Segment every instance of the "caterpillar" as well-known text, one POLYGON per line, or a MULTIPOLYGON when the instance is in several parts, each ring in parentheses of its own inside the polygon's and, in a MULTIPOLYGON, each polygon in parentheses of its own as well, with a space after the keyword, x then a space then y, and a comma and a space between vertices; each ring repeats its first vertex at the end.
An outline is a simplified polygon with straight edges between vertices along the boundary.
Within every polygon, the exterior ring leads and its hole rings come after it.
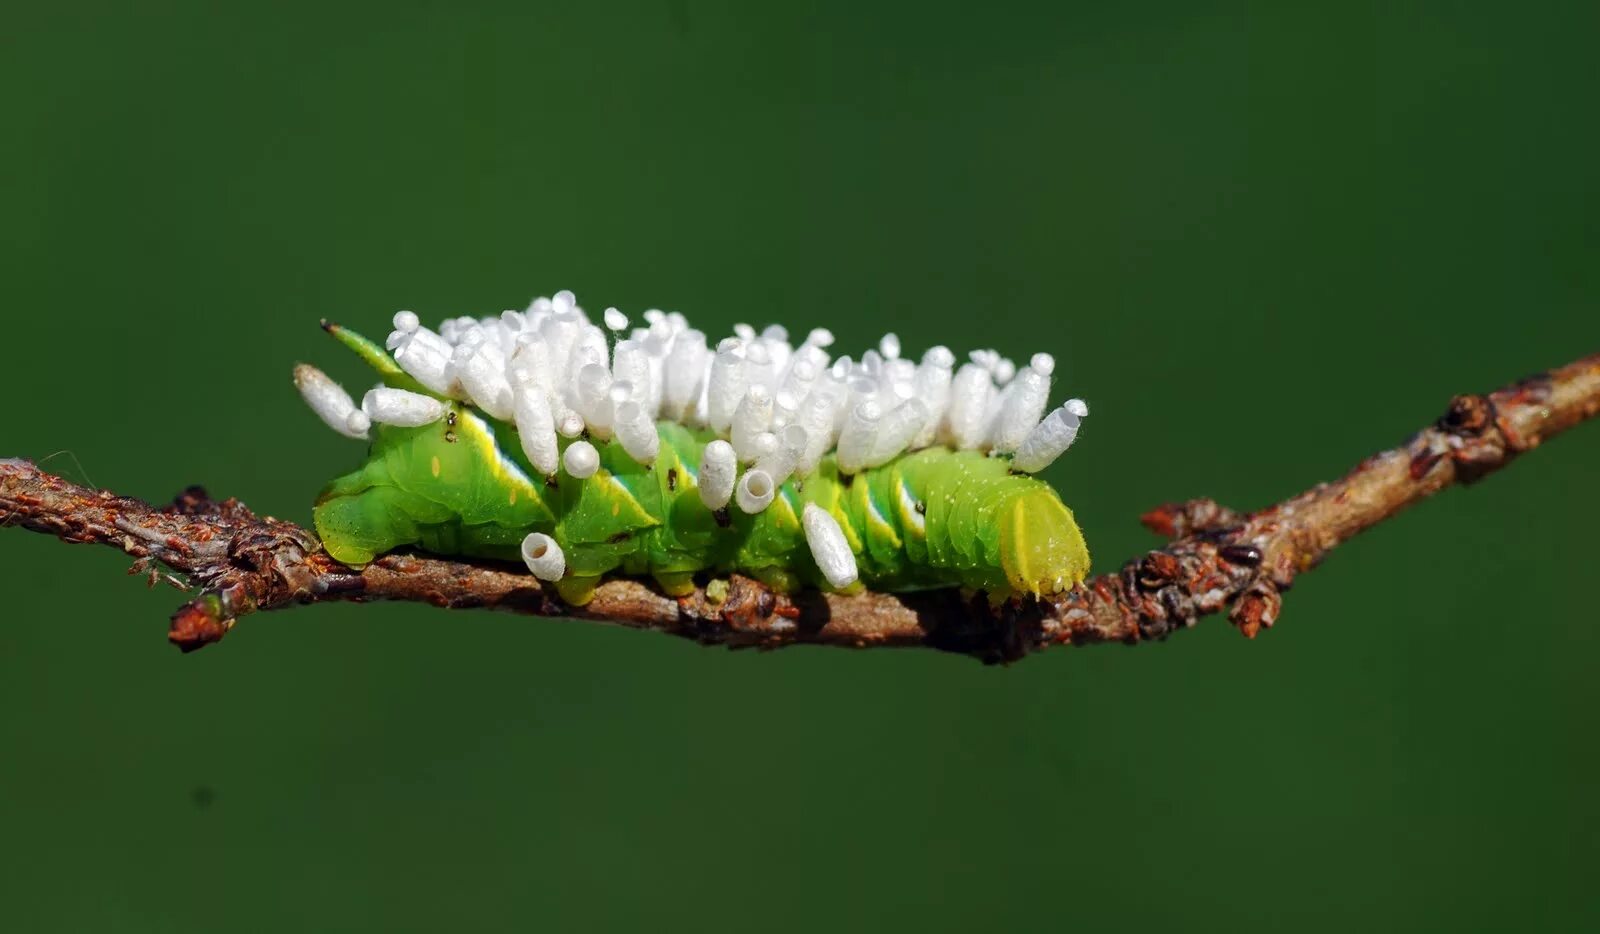
POLYGON ((961 367, 946 347, 933 347, 916 363, 904 358, 894 333, 856 360, 829 355, 834 336, 819 327, 795 347, 784 328, 743 326, 714 346, 680 314, 648 310, 639 329, 615 308, 605 309, 601 330, 565 290, 496 317, 447 319, 435 332, 403 310, 382 347, 348 328, 324 322, 324 328, 374 369, 382 381, 359 402, 315 366, 296 366, 295 383, 310 408, 335 432, 370 443, 362 467, 329 483, 314 504, 314 523, 331 557, 356 567, 403 546, 437 554, 520 561, 571 605, 583 605, 609 575, 651 576, 669 596, 690 593, 697 575, 740 572, 786 591, 808 586, 840 592, 961 586, 1000 599, 1057 592, 1083 580, 1089 569, 1088 549, 1072 514, 1051 486, 1034 476, 1073 444, 1088 407, 1076 398, 1046 413, 1054 359, 1040 352, 1021 368, 992 350, 975 351, 961 367))

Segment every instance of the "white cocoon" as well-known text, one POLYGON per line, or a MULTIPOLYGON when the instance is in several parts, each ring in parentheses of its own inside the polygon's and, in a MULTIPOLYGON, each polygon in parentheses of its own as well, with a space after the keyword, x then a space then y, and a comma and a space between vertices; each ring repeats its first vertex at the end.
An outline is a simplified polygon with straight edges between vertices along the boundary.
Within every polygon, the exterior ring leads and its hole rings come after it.
POLYGON ((855 557, 838 522, 831 514, 814 503, 808 503, 803 512, 802 521, 804 533, 813 557, 824 577, 833 588, 840 589, 848 586, 857 580, 858 570, 855 557))
POLYGON ((513 417, 512 387, 506 377, 504 356, 497 343, 484 342, 473 345, 465 344, 458 346, 453 356, 451 365, 456 378, 472 402, 494 418, 507 420, 513 417))
POLYGON ((641 464, 651 464, 659 453, 660 440, 654 424, 639 402, 628 401, 617 406, 614 434, 628 455, 641 464))
POLYGON ((398 365, 426 388, 441 395, 458 396, 450 365, 454 349, 443 337, 423 326, 414 331, 405 334, 399 345, 393 352, 393 357, 398 365))
POLYGON ((746 472, 740 479, 737 487, 735 499, 739 508, 746 513, 753 514, 763 511, 775 497, 777 486, 770 474, 761 469, 753 469, 746 472))
POLYGON ((543 388, 536 386, 526 386, 518 389, 515 394, 515 422, 523 451, 536 471, 548 477, 556 474, 560 461, 560 455, 554 421, 547 395, 543 388))
POLYGON ((1004 390, 1000 407, 991 431, 990 443, 993 450, 1002 453, 1014 452, 1040 420, 1046 408, 1050 385, 1049 377, 1035 371, 1030 366, 1022 369, 1004 390))
POLYGON ((726 432, 731 424, 735 411, 745 395, 748 383, 742 346, 738 341, 730 339, 719 344, 712 363, 708 379, 707 406, 707 415, 710 426, 718 432, 726 432))
POLYGON ((545 581, 559 581, 563 575, 565 570, 564 553, 557 542, 547 534, 535 532, 525 537, 520 548, 523 559, 535 577, 545 581))
POLYGON ((903 401, 883 417, 868 462, 869 468, 882 465, 903 452, 929 420, 928 406, 920 399, 912 398, 903 401))
POLYGON ((365 430, 357 431, 350 418, 357 410, 351 397, 341 386, 317 368, 306 364, 300 364, 294 368, 294 382, 302 397, 315 414, 326 424, 339 434, 356 439, 364 439, 368 436, 365 430))
POLYGON ((1053 411, 1029 433, 1014 455, 1012 463, 1013 469, 1027 473, 1036 473, 1046 468, 1071 446, 1075 440, 1081 425, 1081 412, 1086 414, 1087 410, 1080 400, 1072 400, 1053 411))
POLYGON ((589 441, 579 440, 568 446, 563 456, 563 464, 568 474, 576 479, 582 480, 594 475, 599 468, 599 454, 589 441))
POLYGON ((769 429, 772 420, 774 400, 771 391, 764 385, 756 384, 750 386, 733 414, 730 436, 733 446, 742 462, 752 462, 759 454, 756 449, 755 436, 769 429))
POLYGON ((989 371, 978 363, 970 363, 962 366, 955 374, 950 390, 950 406, 947 420, 951 444, 958 449, 971 449, 979 447, 987 437, 988 403, 994 388, 989 371))
POLYGON ((726 507, 732 496, 735 484, 737 465, 735 452, 729 442, 718 439, 709 442, 702 453, 697 481, 702 502, 713 511, 726 507))
POLYGON ((837 453, 838 465, 841 472, 854 474, 866 466, 874 449, 882 416, 881 406, 874 400, 868 399, 855 406, 850 412, 839 438, 837 453))
POLYGON ((446 413, 446 405, 435 398, 405 390, 387 387, 380 387, 370 390, 363 399, 361 408, 373 422, 404 427, 420 427, 440 420, 446 413))
POLYGON ((704 333, 697 330, 689 330, 677 335, 665 363, 662 405, 664 417, 682 422, 688 417, 699 397, 706 378, 705 369, 709 354, 704 333))

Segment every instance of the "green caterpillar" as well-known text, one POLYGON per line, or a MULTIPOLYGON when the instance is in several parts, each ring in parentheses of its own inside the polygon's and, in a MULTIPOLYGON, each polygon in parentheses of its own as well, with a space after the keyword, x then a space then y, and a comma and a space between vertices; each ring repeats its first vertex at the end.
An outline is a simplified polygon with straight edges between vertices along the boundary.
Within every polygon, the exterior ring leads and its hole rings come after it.
MULTIPOLYGON (((1048 484, 1013 469, 1013 457, 933 445, 897 453, 877 465, 841 471, 852 436, 847 424, 837 448, 772 487, 770 501, 756 511, 726 504, 713 509, 701 488, 703 455, 720 432, 667 418, 654 422, 654 455, 641 462, 638 441, 616 423, 612 440, 599 439, 602 420, 592 418, 577 438, 556 438, 555 452, 570 466, 573 446, 593 443, 599 464, 572 473, 534 467, 515 421, 506 417, 506 397, 484 407, 451 395, 468 394, 422 363, 408 369, 376 345, 344 328, 328 329, 358 353, 419 412, 383 410, 384 397, 369 395, 361 410, 318 372, 302 366, 296 377, 308 401, 336 429, 371 440, 365 465, 333 481, 316 500, 315 527, 332 557, 356 566, 397 548, 414 547, 433 553, 527 562, 540 571, 524 545, 546 535, 565 564, 552 582, 563 600, 581 606, 608 575, 651 576, 669 596, 692 592, 696 575, 740 572, 786 591, 801 587, 895 591, 954 586, 987 592, 993 599, 1056 592, 1083 580, 1089 569, 1088 548, 1071 512, 1048 484), (828 528, 836 524, 850 553, 828 550, 828 528), (819 566, 819 560, 855 565, 845 573, 819 566)), ((622 401, 613 410, 638 421, 642 411, 622 401)), ((393 345, 414 332, 399 315, 393 345)), ((453 360, 462 374, 471 366, 458 349, 453 360)), ((1034 417, 1033 436, 1050 426, 1034 417)), ((716 377, 714 360, 697 363, 716 377)), ((804 431, 790 431, 790 442, 803 441, 804 431)), ((619 371, 626 347, 616 345, 619 371)))

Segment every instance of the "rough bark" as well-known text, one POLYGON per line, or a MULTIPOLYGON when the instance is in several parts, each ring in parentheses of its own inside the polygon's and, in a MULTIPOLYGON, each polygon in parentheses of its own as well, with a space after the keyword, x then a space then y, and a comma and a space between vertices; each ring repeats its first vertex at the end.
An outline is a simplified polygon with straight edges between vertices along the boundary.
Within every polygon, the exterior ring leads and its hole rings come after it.
POLYGON ((1166 505, 1143 516, 1146 525, 1173 540, 1061 595, 989 606, 988 600, 951 591, 843 596, 808 592, 788 597, 738 575, 705 584, 685 599, 668 598, 639 580, 610 580, 586 607, 568 607, 521 568, 408 554, 388 555, 359 570, 328 557, 313 533, 291 523, 257 516, 236 500, 214 501, 194 486, 165 508, 76 485, 20 460, 0 461, 0 526, 20 526, 74 542, 116 545, 136 558, 134 569, 161 578, 160 564, 181 576, 166 579, 201 592, 173 615, 168 638, 186 652, 219 640, 242 616, 258 611, 329 600, 407 600, 449 608, 492 608, 545 616, 562 616, 667 632, 706 643, 774 648, 798 643, 857 647, 920 646, 969 654, 987 661, 1010 661, 1049 645, 1156 640, 1223 609, 1242 634, 1251 637, 1278 620, 1284 591, 1340 543, 1452 484, 1474 482, 1555 435, 1600 413, 1600 354, 1484 395, 1458 395, 1443 416, 1401 446, 1369 457, 1342 478, 1255 513, 1241 515, 1206 499, 1166 505))

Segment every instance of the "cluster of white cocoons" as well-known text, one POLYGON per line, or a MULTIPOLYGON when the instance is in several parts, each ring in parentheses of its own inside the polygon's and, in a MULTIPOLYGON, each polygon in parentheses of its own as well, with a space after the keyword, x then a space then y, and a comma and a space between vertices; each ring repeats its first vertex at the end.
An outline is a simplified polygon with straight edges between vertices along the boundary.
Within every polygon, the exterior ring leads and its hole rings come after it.
MULTIPOLYGON (((410 311, 397 312, 386 345, 400 367, 432 394, 472 404, 494 418, 514 423, 530 465, 543 474, 588 478, 600 468, 594 441, 614 440, 636 461, 649 465, 660 453, 656 422, 665 419, 718 434, 702 453, 698 490, 707 508, 720 511, 732 502, 748 514, 763 511, 790 477, 805 478, 830 451, 844 474, 879 466, 908 451, 936 444, 1011 456, 1013 470, 1031 473, 1045 469, 1073 443, 1088 407, 1078 398, 1047 412, 1055 360, 1042 352, 1020 368, 994 350, 974 350, 963 363, 945 346, 932 347, 917 362, 902 356, 900 339, 890 333, 858 359, 831 356, 832 332, 815 328, 796 346, 784 327, 735 325, 735 334, 714 344, 677 312, 645 311, 641 328, 613 307, 595 325, 568 290, 495 317, 449 319, 431 331, 410 311)), ((447 407, 435 397, 387 387, 372 389, 357 406, 344 390, 313 367, 297 368, 296 383, 312 409, 336 432, 365 439, 372 423, 417 427, 443 419, 447 407)), ((854 578, 854 562, 839 526, 825 510, 807 509, 803 524, 818 563, 830 581, 854 578)), ((532 535, 524 549, 537 551, 541 575, 563 564, 559 546, 532 535)))

